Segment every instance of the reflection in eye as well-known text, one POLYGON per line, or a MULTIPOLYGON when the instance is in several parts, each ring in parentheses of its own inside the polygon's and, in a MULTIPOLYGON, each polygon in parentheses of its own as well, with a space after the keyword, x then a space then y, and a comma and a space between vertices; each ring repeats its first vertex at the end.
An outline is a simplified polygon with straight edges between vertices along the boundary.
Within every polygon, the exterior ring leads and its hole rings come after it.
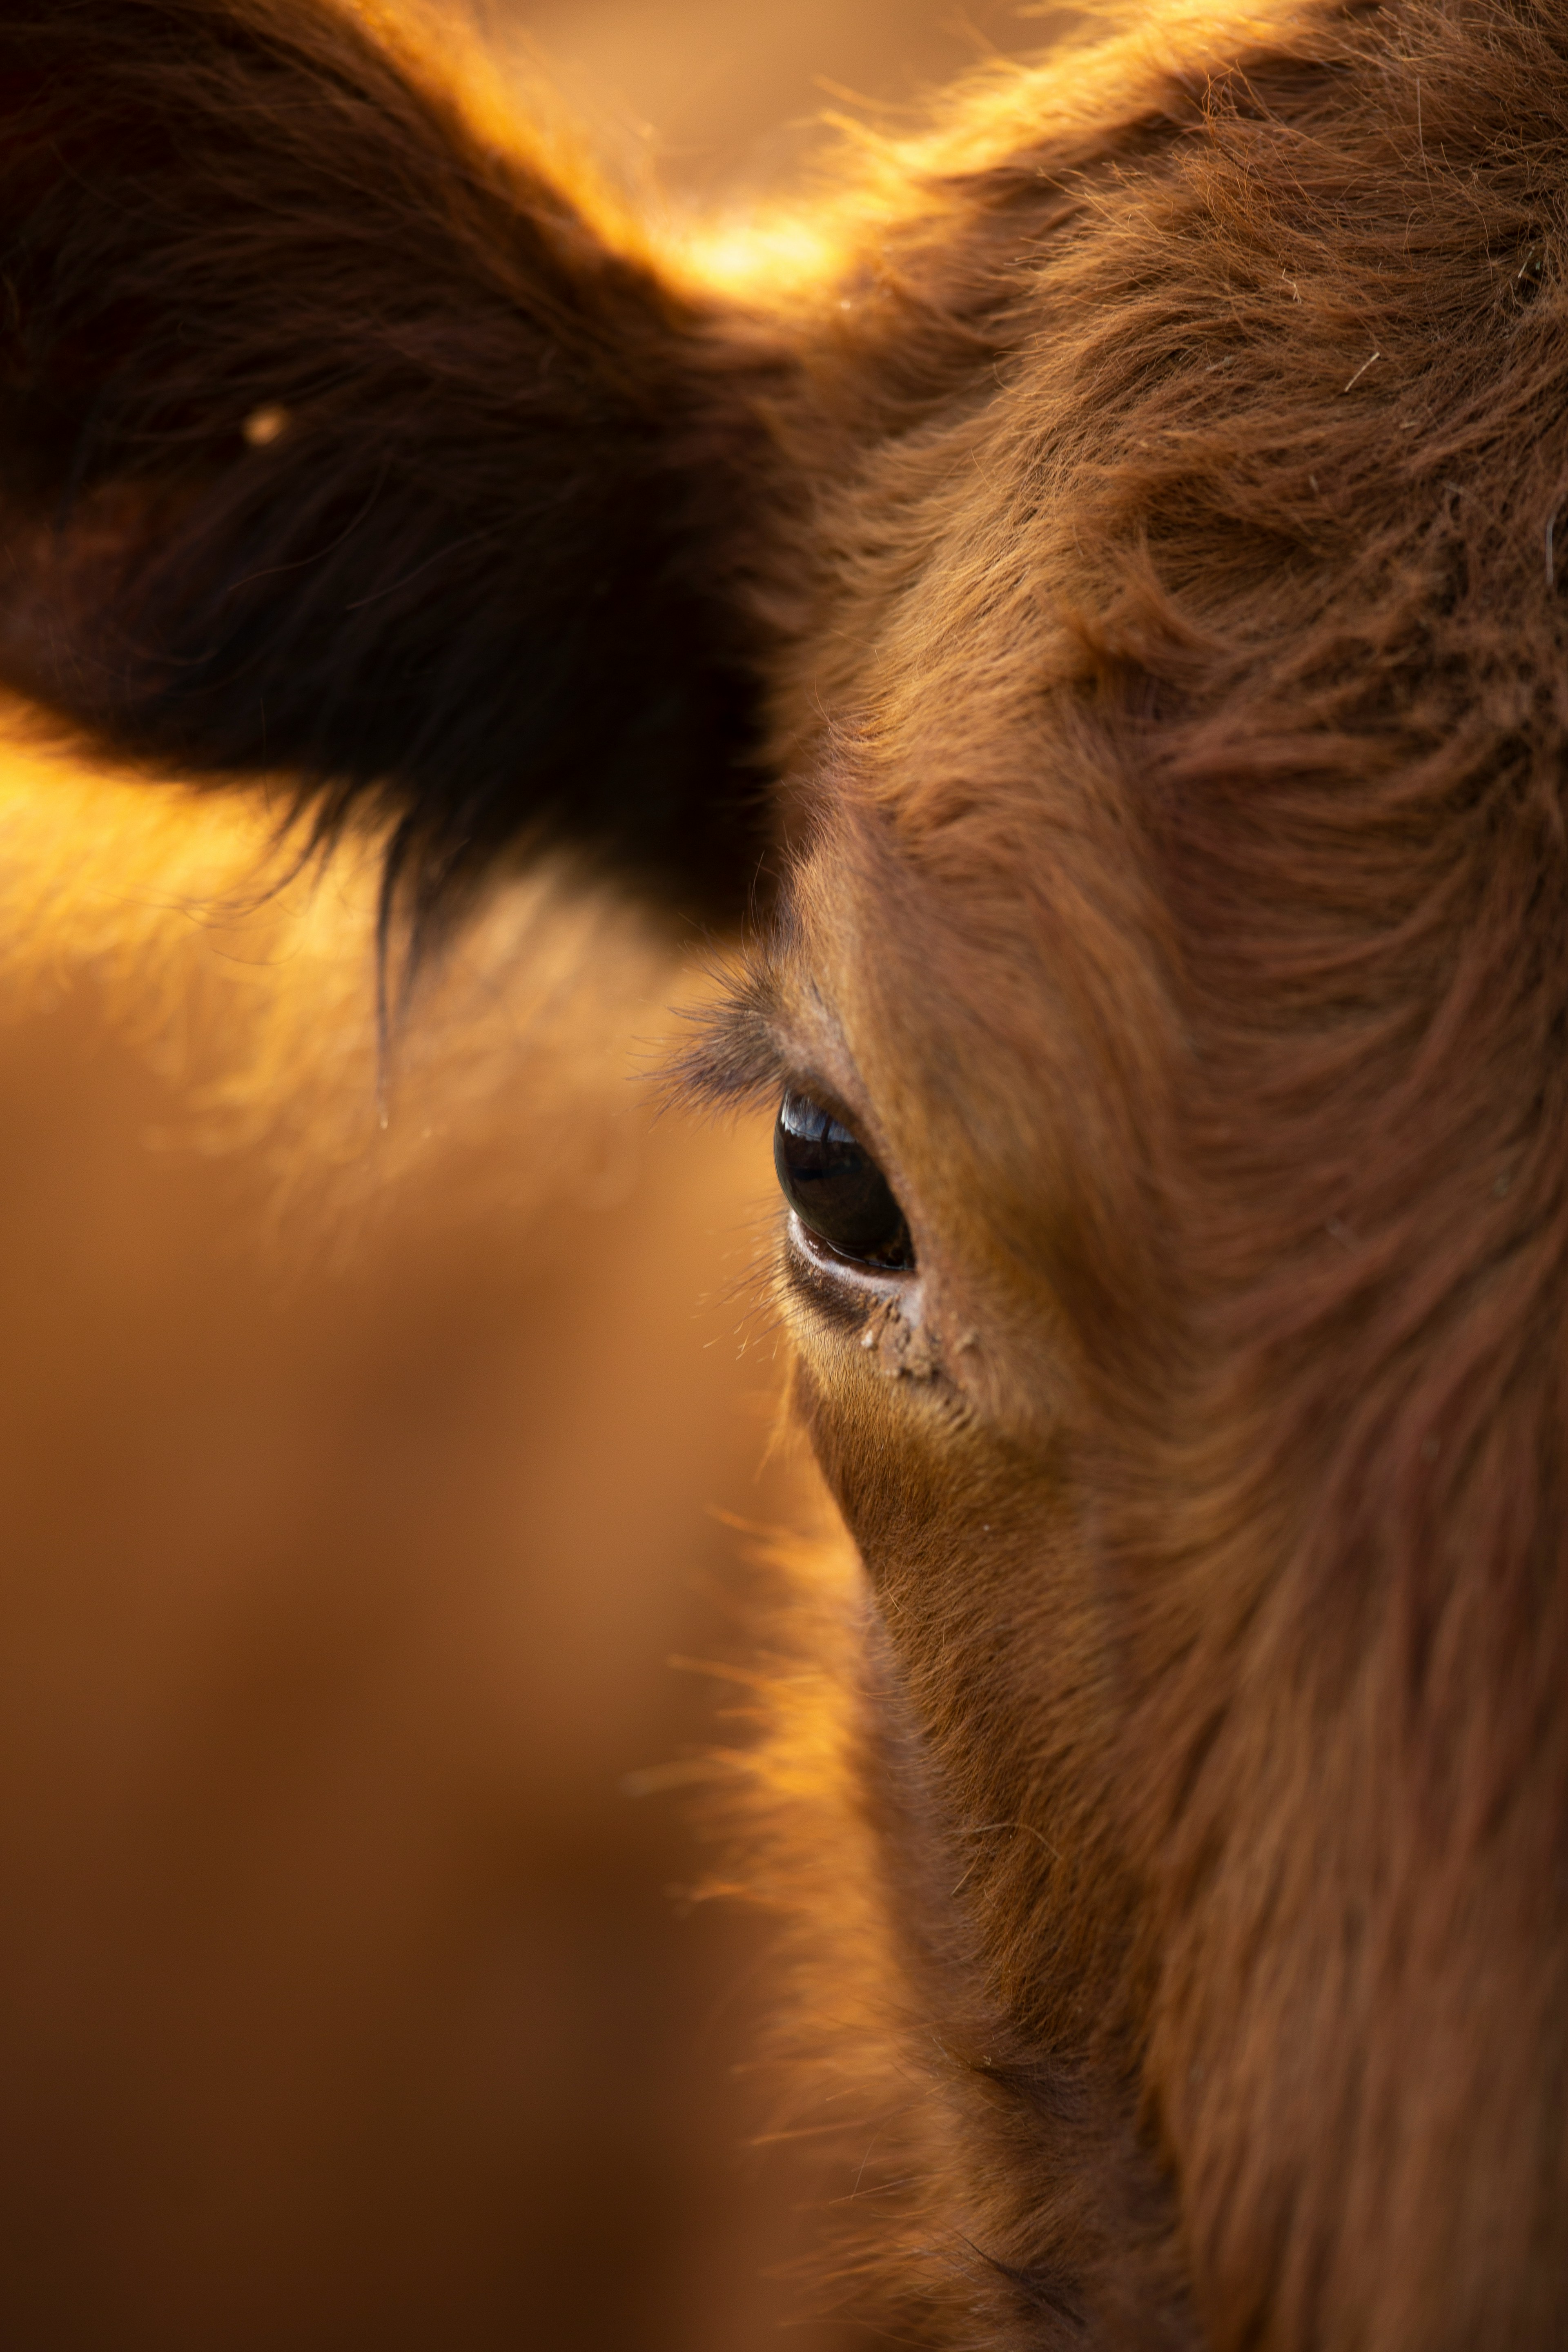
POLYGON ((806 1230, 841 1257, 887 1271, 912 1271, 916 1260, 906 1220, 881 1171, 853 1133, 808 1096, 792 1089, 784 1096, 774 1138, 775 1166, 784 1193, 806 1230))

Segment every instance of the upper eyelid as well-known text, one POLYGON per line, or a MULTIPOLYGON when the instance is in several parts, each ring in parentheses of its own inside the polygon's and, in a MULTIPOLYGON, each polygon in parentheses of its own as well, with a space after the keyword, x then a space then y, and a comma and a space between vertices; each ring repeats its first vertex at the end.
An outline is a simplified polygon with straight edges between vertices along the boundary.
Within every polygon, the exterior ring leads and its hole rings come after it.
POLYGON ((694 1044, 667 1065, 662 1075, 670 1096, 689 1105, 725 1112, 749 1108, 773 1109, 784 1094, 795 1090, 807 1095, 852 1132, 862 1132, 866 1123, 835 1082, 799 1052, 772 1012, 772 988, 764 974, 756 987, 744 984, 716 1004, 699 1008, 690 1014, 698 1032, 694 1044))
POLYGON ((804 1095, 851 1134, 863 1141, 867 1126, 867 1119, 847 1103, 833 1081, 822 1076, 816 1067, 795 1059, 785 1065, 784 1078, 784 1090, 804 1095))
MULTIPOLYGON (((824 1067, 821 1055, 805 1046, 791 1011, 799 992, 799 977, 790 973, 776 949, 761 948, 718 1001, 688 1009, 685 1015, 695 1032, 691 1045, 670 1058, 660 1073, 668 1097, 693 1107, 723 1112, 775 1108, 784 1092, 796 1089, 809 1095, 856 1134, 864 1134, 868 1123, 841 1083, 824 1067)), ((821 1013, 832 1019, 809 980, 805 987, 821 1013)))

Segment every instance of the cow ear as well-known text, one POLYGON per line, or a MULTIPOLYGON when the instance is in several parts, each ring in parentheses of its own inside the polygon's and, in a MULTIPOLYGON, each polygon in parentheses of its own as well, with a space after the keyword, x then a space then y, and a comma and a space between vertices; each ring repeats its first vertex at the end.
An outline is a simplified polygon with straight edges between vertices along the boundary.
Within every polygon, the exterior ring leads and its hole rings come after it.
POLYGON ((388 887, 425 925, 510 854, 564 845, 702 921, 744 905, 767 837, 758 716, 766 635, 756 614, 780 478, 766 421, 784 366, 592 228, 579 205, 525 159, 489 145, 429 78, 337 0, 0 0, 0 675, 118 755, 190 779, 290 778, 327 838, 361 812, 392 824, 388 887))

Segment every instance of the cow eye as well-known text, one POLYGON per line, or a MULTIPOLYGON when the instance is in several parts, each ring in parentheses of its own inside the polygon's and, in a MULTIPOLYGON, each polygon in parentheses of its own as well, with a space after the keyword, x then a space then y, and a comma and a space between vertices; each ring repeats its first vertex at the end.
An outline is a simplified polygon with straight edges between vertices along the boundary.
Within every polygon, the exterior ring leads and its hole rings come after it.
POLYGON ((792 1089, 784 1096, 774 1138, 775 1166, 784 1194, 807 1231, 842 1258, 887 1271, 911 1271, 916 1261, 906 1219, 877 1162, 850 1130, 807 1095, 792 1089))

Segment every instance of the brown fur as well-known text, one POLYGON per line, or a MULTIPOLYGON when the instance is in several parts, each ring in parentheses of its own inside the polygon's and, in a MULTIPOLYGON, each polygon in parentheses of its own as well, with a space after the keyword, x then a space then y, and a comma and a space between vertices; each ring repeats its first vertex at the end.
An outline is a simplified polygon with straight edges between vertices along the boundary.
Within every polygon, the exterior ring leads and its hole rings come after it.
MULTIPOLYGON (((696 665, 752 658, 771 717, 784 902, 694 1076, 725 1099, 806 1079, 874 1146, 914 1230, 919 1284, 850 1285, 786 1251, 780 1286, 797 1345, 796 1398, 864 1564, 829 1609, 843 1664, 817 1695, 794 1679, 767 1771, 788 1826, 773 1883, 804 1895, 805 2038, 861 2083, 869 2262, 905 2334, 957 2347, 1452 2347, 1556 2343, 1568 2314, 1563 2199, 1568 1787, 1563 1462, 1568 846, 1562 801, 1568 699, 1555 519, 1568 494, 1568 25, 1546 8, 1411 4, 1229 25, 1173 16, 1100 52, 977 86, 928 141, 880 152, 816 224, 817 277, 689 315, 648 276, 605 333, 637 381, 703 385, 697 440, 684 393, 655 405, 652 466, 685 487, 622 562, 701 567, 703 500, 721 489, 713 574, 742 617, 737 636, 698 578, 696 665)), ((204 614, 239 452, 158 486, 199 559, 130 605, 141 633, 204 614)), ((30 284, 49 286, 48 225, 86 209, 23 142, 30 284)), ((136 751, 164 740, 51 656, 49 698, 136 751)), ((140 457, 90 428, 98 529, 144 510, 140 457)), ((67 518, 72 659, 121 621, 67 518)), ((130 28, 153 0, 81 0, 58 70, 94 89, 92 27, 130 28)), ((559 597, 582 596, 594 502, 543 549, 559 597)), ((306 25, 279 0, 191 5, 191 25, 306 25)), ((185 767, 245 766, 179 698, 185 767)), ((53 489, 25 359, 15 446, 53 489)), ((30 58, 42 17, 5 6, 0 45, 30 58)), ((159 121, 201 93, 171 50, 159 121)), ((611 858, 646 878, 649 856, 606 819, 611 858)), ((554 200, 514 178, 531 240, 554 200)))

